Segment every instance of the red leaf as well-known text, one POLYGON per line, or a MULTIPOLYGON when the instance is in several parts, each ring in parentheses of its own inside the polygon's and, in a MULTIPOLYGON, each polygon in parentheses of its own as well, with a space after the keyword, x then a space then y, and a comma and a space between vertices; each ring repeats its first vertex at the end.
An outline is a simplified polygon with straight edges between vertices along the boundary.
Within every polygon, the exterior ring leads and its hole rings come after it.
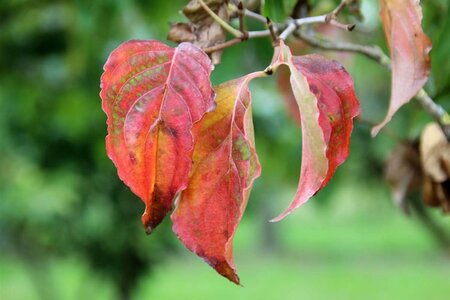
POLYGON ((291 71, 290 79, 293 92, 299 107, 301 117, 302 135, 302 162, 299 186, 293 201, 286 211, 271 221, 278 221, 306 202, 329 182, 337 167, 344 162, 348 155, 350 137, 352 129, 352 120, 359 112, 359 104, 355 95, 352 80, 350 76, 339 63, 327 59, 318 55, 310 55, 299 57, 292 57, 290 50, 282 41, 280 45, 276 50, 273 63, 275 68, 282 64, 287 65, 291 71))
POLYGON ((381 8, 380 14, 389 48, 392 62, 392 83, 390 103, 387 115, 383 121, 372 129, 372 135, 374 136, 388 123, 399 108, 411 100, 427 82, 430 70, 430 64, 429 53, 431 49, 431 42, 424 33, 421 26, 422 12, 419 4, 420 0, 380 0, 381 8))
POLYGON ((353 80, 341 64, 336 61, 327 59, 322 56, 313 54, 297 57, 293 57, 293 62, 295 66, 306 78, 308 82, 310 91, 316 96, 320 113, 319 123, 328 137, 329 126, 331 125, 331 130, 330 137, 327 143, 326 155, 328 160, 328 170, 327 175, 323 182, 321 187, 323 187, 329 182, 337 167, 345 161, 349 153, 350 139, 353 126, 353 118, 359 114, 359 103, 355 94, 353 80))
POLYGON ((252 78, 265 75, 260 72, 224 83, 216 88, 217 97, 216 101, 217 105, 216 110, 208 114, 194 127, 195 145, 193 155, 193 167, 188 188, 181 193, 177 207, 172 215, 173 229, 185 246, 202 258, 219 273, 235 283, 239 283, 233 260, 232 249, 232 241, 237 227, 244 212, 253 182, 260 175, 260 165, 255 151, 251 107, 251 95, 247 85, 252 78))
POLYGON ((209 78, 213 67, 207 55, 198 48, 188 43, 183 43, 174 49, 158 41, 142 41, 135 40, 124 43, 112 52, 104 67, 104 73, 101 78, 101 95, 103 109, 107 115, 108 134, 106 141, 108 155, 117 167, 119 176, 145 203, 146 209, 141 218, 148 234, 157 226, 171 209, 175 195, 186 187, 190 170, 192 165, 191 157, 193 146, 192 127, 194 123, 200 120, 205 113, 214 107, 214 95, 209 78))

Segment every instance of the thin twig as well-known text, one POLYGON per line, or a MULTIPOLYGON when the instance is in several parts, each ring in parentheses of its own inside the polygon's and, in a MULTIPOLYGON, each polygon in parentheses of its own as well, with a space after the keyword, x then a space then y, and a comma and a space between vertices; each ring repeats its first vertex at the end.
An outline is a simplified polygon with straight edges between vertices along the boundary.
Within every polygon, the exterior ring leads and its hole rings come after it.
POLYGON ((202 49, 205 53, 209 54, 214 52, 219 51, 232 46, 241 42, 242 42, 242 39, 240 38, 234 38, 223 43, 202 49))
POLYGON ((263 16, 250 10, 246 9, 244 9, 244 15, 254 19, 263 23, 267 22, 266 21, 266 18, 263 16))
POLYGON ((331 19, 329 22, 329 24, 341 29, 348 31, 352 31, 356 26, 356 24, 345 24, 338 21, 334 19, 331 19))
POLYGON ((330 21, 327 16, 331 14, 316 16, 293 19, 289 19, 283 24, 276 24, 271 22, 271 25, 268 30, 252 31, 248 32, 244 30, 244 21, 242 16, 247 16, 268 25, 266 17, 244 8, 239 3, 236 7, 239 18, 239 25, 240 31, 234 28, 218 16, 205 4, 203 0, 199 0, 199 2, 212 18, 216 21, 226 30, 235 36, 235 39, 230 40, 220 44, 202 49, 207 53, 222 50, 226 48, 231 47, 239 43, 248 39, 271 36, 273 40, 280 39, 286 39, 299 28, 304 25, 311 24, 327 24, 346 30, 352 30, 355 26, 340 23, 334 19, 330 21), (275 38, 279 32, 280 33, 279 37, 275 38))
POLYGON ((329 50, 346 52, 350 52, 362 54, 388 68, 390 68, 390 59, 383 52, 378 46, 369 46, 351 43, 345 42, 333 42, 315 37, 307 34, 302 31, 303 30, 298 30, 293 34, 297 37, 314 47, 325 50, 329 50))
POLYGON ((341 0, 340 4, 336 7, 330 15, 331 15, 335 18, 347 5, 348 4, 346 0, 341 0))
POLYGON ((269 17, 266 17, 267 26, 269 31, 272 38, 272 42, 273 40, 274 42, 278 40, 278 37, 275 31, 275 29, 272 22, 269 17))
POLYGON ((248 39, 264 37, 267 37, 271 35, 270 30, 262 30, 260 31, 251 31, 247 32, 248 36, 248 39))
POLYGON ((283 31, 280 35, 279 38, 281 40, 286 40, 297 28, 295 22, 290 22, 286 28, 283 31))
POLYGON ((319 16, 307 17, 303 18, 295 19, 293 21, 297 27, 308 24, 321 23, 325 23, 326 21, 326 15, 321 15, 319 16))
POLYGON ((415 96, 417 100, 421 105, 435 120, 439 124, 447 139, 450 143, 450 116, 448 112, 441 106, 434 102, 424 89, 421 89, 416 96, 415 96))

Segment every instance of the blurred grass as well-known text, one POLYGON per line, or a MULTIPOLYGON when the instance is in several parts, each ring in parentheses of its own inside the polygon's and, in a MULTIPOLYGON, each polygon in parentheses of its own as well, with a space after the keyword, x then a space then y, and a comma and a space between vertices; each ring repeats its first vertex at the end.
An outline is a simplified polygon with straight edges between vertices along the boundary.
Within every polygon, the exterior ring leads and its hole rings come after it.
POLYGON ((142 281, 137 293, 135 299, 284 299, 403 299, 426 299, 443 300, 448 299, 449 290, 448 279, 450 274, 449 265, 440 260, 435 260, 431 263, 423 260, 396 260, 383 258, 351 261, 317 260, 312 262, 302 259, 295 261, 278 257, 259 257, 249 256, 240 265, 244 287, 235 286, 221 278, 213 277, 213 272, 206 267, 201 266, 190 258, 174 260, 159 269, 153 276, 142 281))
MULTIPOLYGON (((393 208, 383 189, 373 190, 368 196, 366 192, 367 187, 341 183, 335 190, 336 198, 329 209, 323 209, 318 202, 312 201, 280 223, 266 225, 267 219, 254 215, 246 216, 238 230, 235 242, 235 259, 244 288, 235 286, 215 273, 209 266, 180 246, 177 254, 169 256, 166 263, 158 265, 154 271, 144 276, 138 283, 133 299, 349 299, 446 299, 450 291, 450 261, 438 252, 427 234, 417 223, 402 216, 393 208), (269 249, 263 244, 265 226, 272 226, 276 232, 273 248, 269 249), (366 196, 363 205, 355 207, 355 200, 366 196)), ((99 273, 92 270, 81 257, 71 257, 52 259, 49 264, 25 263, 16 257, 9 255, 0 258, 0 299, 16 300, 23 299, 42 299, 42 287, 49 299, 87 299, 95 295, 95 299, 117 299, 116 288, 99 273)), ((289 186, 281 186, 278 201, 285 202, 293 191, 289 186)))
MULTIPOLYGON (((328 211, 319 208, 317 202, 311 202, 280 223, 268 225, 276 228, 278 248, 271 252, 261 243, 265 219, 245 218, 238 231, 236 238, 235 253, 236 263, 244 288, 238 287, 217 275, 209 266, 185 250, 182 256, 173 257, 165 264, 158 267, 153 275, 141 280, 134 299, 310 299, 427 299, 442 300, 447 299, 450 292, 450 262, 446 256, 438 252, 426 232, 415 222, 406 218, 393 209, 386 194, 382 192, 373 192, 367 196, 378 201, 355 208, 354 202, 359 198, 366 197, 366 186, 341 185, 342 189, 337 187, 336 200, 328 211)), ((287 196, 291 191, 287 188, 280 198, 287 196)), ((371 199, 365 199, 364 204, 369 203, 371 199)))

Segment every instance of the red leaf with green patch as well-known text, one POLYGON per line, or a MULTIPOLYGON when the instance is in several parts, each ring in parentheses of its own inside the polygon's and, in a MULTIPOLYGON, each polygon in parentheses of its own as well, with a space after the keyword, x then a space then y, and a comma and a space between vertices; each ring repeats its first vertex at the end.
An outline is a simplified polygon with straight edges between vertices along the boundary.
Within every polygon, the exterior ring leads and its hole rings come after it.
POLYGON ((302 135, 302 163, 298 190, 293 201, 286 211, 272 221, 278 221, 306 202, 329 182, 337 167, 344 162, 348 155, 350 138, 353 125, 352 120, 359 112, 359 105, 354 91, 353 82, 350 76, 338 62, 329 60, 318 55, 309 55, 298 57, 293 57, 289 48, 282 41, 274 56, 273 67, 276 68, 283 64, 288 66, 291 72, 290 79, 292 90, 298 105, 301 117, 302 135))
POLYGON ((214 107, 214 94, 209 78, 213 67, 207 55, 198 48, 188 43, 182 43, 175 49, 157 41, 145 41, 133 40, 124 43, 112 52, 104 67, 104 72, 101 78, 101 89, 102 107, 107 115, 108 135, 106 139, 107 153, 118 169, 118 175, 131 190, 143 200, 146 206, 142 221, 148 233, 155 228, 172 208, 174 197, 187 186, 189 173, 192 166, 193 137, 191 132, 194 123, 199 121, 205 113, 214 107))
POLYGON ((421 26, 422 12, 420 5, 419 0, 380 0, 381 9, 380 14, 389 48, 392 62, 392 83, 390 103, 386 117, 381 123, 372 129, 372 135, 375 135, 388 123, 399 108, 410 101, 427 82, 430 70, 430 62, 429 53, 431 49, 431 42, 424 33, 421 26))
POLYGON ((172 215, 173 229, 185 246, 202 258, 219 273, 235 283, 239 283, 233 260, 232 249, 233 238, 237 227, 244 212, 253 182, 260 175, 260 165, 255 151, 251 107, 251 95, 247 85, 252 78, 265 75, 260 72, 224 83, 216 88, 217 97, 216 101, 217 105, 216 109, 208 114, 194 127, 195 145, 193 155, 193 167, 188 188, 181 193, 177 207, 172 215))

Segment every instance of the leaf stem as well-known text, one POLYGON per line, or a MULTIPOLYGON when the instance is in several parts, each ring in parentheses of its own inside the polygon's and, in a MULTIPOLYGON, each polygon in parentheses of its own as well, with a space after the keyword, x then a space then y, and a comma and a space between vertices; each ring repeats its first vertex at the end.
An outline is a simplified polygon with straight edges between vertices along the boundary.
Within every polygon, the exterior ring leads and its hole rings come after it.
POLYGON ((239 19, 239 29, 242 34, 245 30, 244 9, 242 1, 239 1, 238 6, 238 11, 237 11, 239 19))
POLYGON ((238 38, 242 38, 244 34, 240 31, 234 28, 229 24, 221 18, 213 11, 209 8, 203 0, 198 0, 203 9, 218 23, 227 31, 234 36, 238 38))
POLYGON ((337 7, 329 14, 328 15, 330 19, 332 19, 336 18, 343 9, 347 6, 348 2, 345 0, 341 0, 341 1, 337 7))
POLYGON ((266 21, 268 29, 272 38, 272 41, 275 42, 278 40, 278 37, 275 31, 274 25, 273 24, 269 17, 266 17, 266 21))

